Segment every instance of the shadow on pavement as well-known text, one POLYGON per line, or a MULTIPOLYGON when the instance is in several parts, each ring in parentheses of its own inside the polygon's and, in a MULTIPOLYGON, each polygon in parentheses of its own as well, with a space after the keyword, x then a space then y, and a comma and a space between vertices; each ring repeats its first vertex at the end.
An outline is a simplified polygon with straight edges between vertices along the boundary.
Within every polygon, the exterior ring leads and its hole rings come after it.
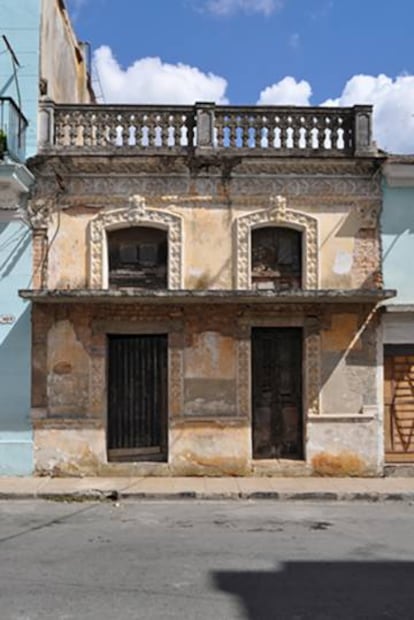
POLYGON ((280 564, 280 568, 273 571, 218 571, 212 573, 212 580, 217 589, 239 598, 239 602, 245 608, 245 617, 250 620, 334 620, 374 619, 385 618, 414 618, 414 562, 389 562, 379 561, 377 562, 292 562, 280 564))

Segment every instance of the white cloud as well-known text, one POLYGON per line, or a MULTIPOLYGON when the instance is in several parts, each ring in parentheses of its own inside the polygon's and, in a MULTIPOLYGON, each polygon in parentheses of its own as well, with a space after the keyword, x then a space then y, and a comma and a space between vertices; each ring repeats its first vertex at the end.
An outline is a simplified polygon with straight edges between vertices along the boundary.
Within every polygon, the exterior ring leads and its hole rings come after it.
POLYGON ((222 104, 229 103, 226 97, 227 81, 223 78, 212 73, 203 73, 200 69, 180 63, 176 64, 163 63, 159 57, 148 57, 137 60, 125 70, 119 64, 108 46, 103 46, 95 51, 94 56, 95 65, 99 78, 104 97, 106 103, 167 104, 192 104, 196 101, 212 101, 222 104))
POLYGON ((261 13, 267 16, 280 9, 283 7, 285 0, 207 0, 206 5, 207 10, 217 15, 224 16, 230 15, 240 11, 247 13, 261 13))
POLYGON ((398 153, 414 153, 414 75, 402 75, 393 79, 381 73, 377 76, 363 75, 355 75, 347 82, 342 93, 338 98, 325 101, 322 105, 349 106, 357 104, 374 104, 374 137, 381 148, 388 151, 398 153))
MULTIPOLYGON (((228 85, 226 79, 212 73, 204 73, 198 68, 180 63, 176 64, 163 63, 159 57, 150 57, 139 59, 125 69, 120 66, 109 47, 103 45, 94 53, 94 59, 106 103, 167 104, 192 104, 196 101, 214 101, 219 104, 227 104, 226 90, 228 85)), ((401 153, 414 153, 414 75, 403 75, 393 78, 382 74, 377 76, 363 75, 355 75, 348 81, 339 97, 328 99, 320 105, 331 106, 351 106, 357 104, 374 104, 374 135, 379 147, 390 152, 401 153)), ((258 100, 258 105, 287 105, 308 106, 317 104, 311 103, 312 91, 311 84, 305 80, 297 80, 290 75, 262 90, 258 100)))
MULTIPOLYGON (((355 75, 346 84, 340 97, 327 100, 320 105, 329 106, 351 106, 359 104, 370 104, 374 106, 373 124, 374 138, 381 149, 396 153, 414 153, 414 75, 404 75, 392 78, 382 74, 377 76, 363 75, 355 75)), ((298 81, 292 77, 286 77, 278 82, 264 89, 261 93, 258 101, 258 105, 291 105, 306 106, 311 105, 312 86, 306 80, 298 81)))
POLYGON ((310 105, 310 98, 312 94, 312 89, 310 83, 304 80, 298 82, 294 77, 287 76, 280 81, 262 90, 258 101, 258 105, 291 105, 306 106, 310 105))

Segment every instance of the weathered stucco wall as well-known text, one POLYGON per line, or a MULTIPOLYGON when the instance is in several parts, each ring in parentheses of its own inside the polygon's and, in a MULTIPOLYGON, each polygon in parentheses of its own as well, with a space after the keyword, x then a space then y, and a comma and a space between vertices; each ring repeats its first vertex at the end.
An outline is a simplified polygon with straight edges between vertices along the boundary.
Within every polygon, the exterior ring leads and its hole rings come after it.
POLYGON ((87 229, 90 215, 81 213, 77 209, 62 213, 54 214, 51 220, 49 230, 48 271, 48 286, 52 288, 64 289, 75 288, 86 288, 88 279, 88 262, 87 229))
POLYGON ((346 418, 340 416, 336 419, 329 417, 310 421, 307 430, 307 459, 312 471, 316 474, 326 476, 346 476, 377 475, 381 473, 383 464, 382 433, 382 416, 378 416, 378 408, 372 415, 368 414, 346 418))
MULTIPOLYGON (((235 166, 235 174, 224 182, 218 173, 207 177, 195 172, 185 160, 176 156, 170 162, 168 183, 160 160, 159 183, 147 186, 146 167, 153 175, 155 162, 144 158, 127 162, 101 160, 94 162, 99 172, 90 177, 93 167, 90 161, 77 161, 75 169, 73 160, 59 160, 59 173, 65 188, 64 205, 57 201, 49 206, 53 210, 65 209, 59 219, 54 215, 49 231, 50 242, 48 284, 49 288, 80 288, 89 277, 84 259, 90 249, 90 223, 106 210, 137 209, 128 200, 139 193, 147 212, 174 213, 182 222, 181 237, 176 240, 182 251, 182 287, 190 289, 230 289, 234 287, 239 269, 237 225, 240 217, 259 212, 266 215, 266 225, 283 225, 301 228, 301 214, 305 214, 316 222, 316 238, 310 237, 304 228, 304 273, 309 267, 306 263, 306 244, 315 243, 318 278, 313 288, 335 289, 378 288, 381 284, 380 249, 377 218, 381 207, 381 188, 371 180, 372 169, 366 164, 358 169, 343 161, 343 178, 338 181, 339 165, 332 178, 328 166, 325 174, 323 192, 309 171, 308 176, 287 163, 274 165, 274 174, 261 175, 260 169, 240 163, 235 166), (286 208, 295 215, 292 225, 276 212, 268 217, 273 208, 272 197, 282 195, 286 200, 286 208), (252 175, 247 181, 243 176, 244 171, 252 175), (256 183, 261 178, 260 194, 256 183), (223 196, 223 183, 226 187, 225 200, 223 196), (125 170, 131 175, 126 179, 125 170)), ((46 169, 39 158, 44 190, 57 190, 49 159, 46 169)), ((126 214, 118 226, 139 225, 139 216, 129 222, 126 214)), ((324 167, 321 163, 317 173, 322 176, 324 167)), ((218 158, 216 166, 219 172, 222 164, 218 158)), ((39 170, 36 161, 33 168, 39 170)))
POLYGON ((58 0, 42 0, 40 48, 40 77, 47 82, 47 94, 55 103, 88 103, 90 99, 90 92, 88 88, 87 73, 87 67, 80 47, 66 11, 62 2, 58 0))
MULTIPOLYGON (((105 445, 107 396, 106 369, 107 333, 169 333, 169 440, 168 461, 163 471, 186 475, 246 474, 252 471, 250 326, 261 324, 280 326, 306 324, 308 314, 312 312, 312 329, 308 337, 315 338, 315 307, 294 307, 294 318, 281 306, 267 308, 258 315, 246 306, 220 307, 211 305, 182 307, 174 305, 160 306, 104 304, 93 305, 37 305, 34 309, 34 333, 33 408, 37 470, 64 473, 83 471, 90 473, 117 472, 117 464, 107 463, 105 445), (68 445, 71 439, 84 445, 83 433, 86 429, 93 439, 88 451, 68 445)), ((369 435, 379 423, 376 383, 373 374, 377 351, 373 342, 377 326, 371 318, 363 328, 367 316, 365 308, 355 308, 348 314, 335 307, 330 311, 320 309, 321 372, 319 385, 316 367, 319 363, 304 341, 305 399, 303 404, 305 455, 309 470, 320 468, 320 453, 335 459, 351 451, 358 463, 359 473, 372 473, 378 461, 378 442, 355 430, 359 422, 369 435), (361 346, 349 350, 355 321, 361 328, 361 346), (360 356, 357 372, 348 366, 348 354, 360 356), (320 410, 314 410, 313 395, 320 390, 320 410), (355 391, 356 397, 347 399, 343 390, 355 391)), ((127 471, 125 463, 120 469, 127 471)))
MULTIPOLYGON (((238 217, 252 213, 259 208, 267 209, 267 202, 264 197, 261 204, 253 205, 248 209, 235 205, 231 212, 227 211, 224 204, 207 207, 193 206, 190 210, 162 204, 163 208, 182 217, 183 225, 184 288, 197 290, 214 289, 232 289, 237 267, 235 252, 234 226, 238 217)), ((353 237, 360 224, 357 214, 350 208, 346 214, 339 215, 335 213, 315 213, 302 206, 301 212, 312 214, 317 220, 320 233, 318 245, 320 277, 320 288, 357 288, 365 284, 367 266, 356 254, 358 248, 353 237), (346 235, 341 232, 345 219, 348 223, 346 235)), ((48 286, 52 288, 85 288, 88 278, 88 227, 95 214, 87 210, 81 215, 79 207, 54 216, 50 231, 52 239, 49 255, 48 286), (55 238, 54 231, 58 229, 58 233, 55 238)), ((299 210, 293 200, 289 204, 291 210, 299 210)))
POLYGON ((362 413, 365 406, 375 405, 377 399, 376 392, 377 350, 376 321, 370 316, 370 309, 360 312, 340 312, 332 316, 328 328, 322 331, 321 345, 322 359, 321 365, 322 383, 321 399, 323 412, 335 414, 351 414, 362 413))
MULTIPOLYGON (((293 327, 303 330, 303 439, 306 471, 342 475, 377 473, 380 464, 382 420, 378 371, 377 320, 366 305, 301 303, 255 305, 207 303, 200 305, 170 303, 165 299, 160 304, 124 303, 36 304, 34 310, 33 389, 37 471, 109 473, 141 471, 136 464, 106 463, 106 334, 169 333, 168 376, 168 463, 144 464, 158 474, 246 474, 259 467, 252 460, 251 327, 293 327), (77 457, 72 445, 65 448, 72 437, 82 456, 77 457), (89 434, 87 455, 82 441, 89 434)), ((44 256, 44 276, 37 283, 40 288, 108 288, 106 231, 127 226, 157 226, 169 232, 169 280, 171 289, 240 289, 249 287, 250 233, 252 227, 264 225, 290 225, 304 232, 303 264, 305 288, 368 289, 381 287, 380 251, 378 217, 381 207, 381 188, 377 177, 378 163, 372 160, 239 158, 212 153, 208 155, 117 157, 37 157, 31 164, 39 179, 32 205, 41 234, 37 256, 44 256)), ((259 465, 262 474, 273 470, 275 459, 259 465)))
POLYGON ((236 348, 236 343, 229 329, 227 335, 216 331, 200 331, 200 325, 197 329, 188 334, 184 357, 184 415, 197 416, 217 416, 221 417, 237 415, 236 382, 237 369, 236 364, 237 355, 236 348))

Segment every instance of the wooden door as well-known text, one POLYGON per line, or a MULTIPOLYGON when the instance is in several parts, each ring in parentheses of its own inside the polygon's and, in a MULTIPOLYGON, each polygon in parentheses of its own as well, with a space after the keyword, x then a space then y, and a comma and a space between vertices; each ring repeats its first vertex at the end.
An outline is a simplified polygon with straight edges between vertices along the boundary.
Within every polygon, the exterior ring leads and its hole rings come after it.
POLYGON ((387 462, 414 462, 414 347, 410 345, 386 345, 384 351, 384 394, 385 446, 385 457, 387 462))
POLYGON ((298 328, 253 328, 252 333, 252 395, 253 459, 275 458, 303 459, 302 414, 302 330, 298 328))
POLYGON ((167 353, 168 347, 166 335, 109 335, 108 340, 108 416, 107 437, 108 459, 118 461, 151 460, 162 460, 166 459, 167 435, 167 353))

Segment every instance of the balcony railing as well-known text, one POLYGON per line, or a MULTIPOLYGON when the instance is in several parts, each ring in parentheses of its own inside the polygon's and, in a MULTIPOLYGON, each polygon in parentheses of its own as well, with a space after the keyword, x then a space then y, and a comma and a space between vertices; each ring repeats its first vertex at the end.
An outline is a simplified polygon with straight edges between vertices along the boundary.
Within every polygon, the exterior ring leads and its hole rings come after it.
POLYGON ((148 152, 238 152, 282 156, 336 156, 349 157, 361 155, 373 155, 375 147, 372 141, 372 106, 357 106, 345 108, 323 107, 267 107, 217 106, 211 103, 198 103, 192 106, 72 105, 56 105, 48 99, 41 102, 40 131, 40 150, 71 153, 117 153, 142 154, 148 152))
POLYGON ((5 156, 15 161, 23 162, 25 158, 25 147, 26 131, 28 122, 12 98, 8 97, 0 97, 0 159, 3 159, 5 156))

